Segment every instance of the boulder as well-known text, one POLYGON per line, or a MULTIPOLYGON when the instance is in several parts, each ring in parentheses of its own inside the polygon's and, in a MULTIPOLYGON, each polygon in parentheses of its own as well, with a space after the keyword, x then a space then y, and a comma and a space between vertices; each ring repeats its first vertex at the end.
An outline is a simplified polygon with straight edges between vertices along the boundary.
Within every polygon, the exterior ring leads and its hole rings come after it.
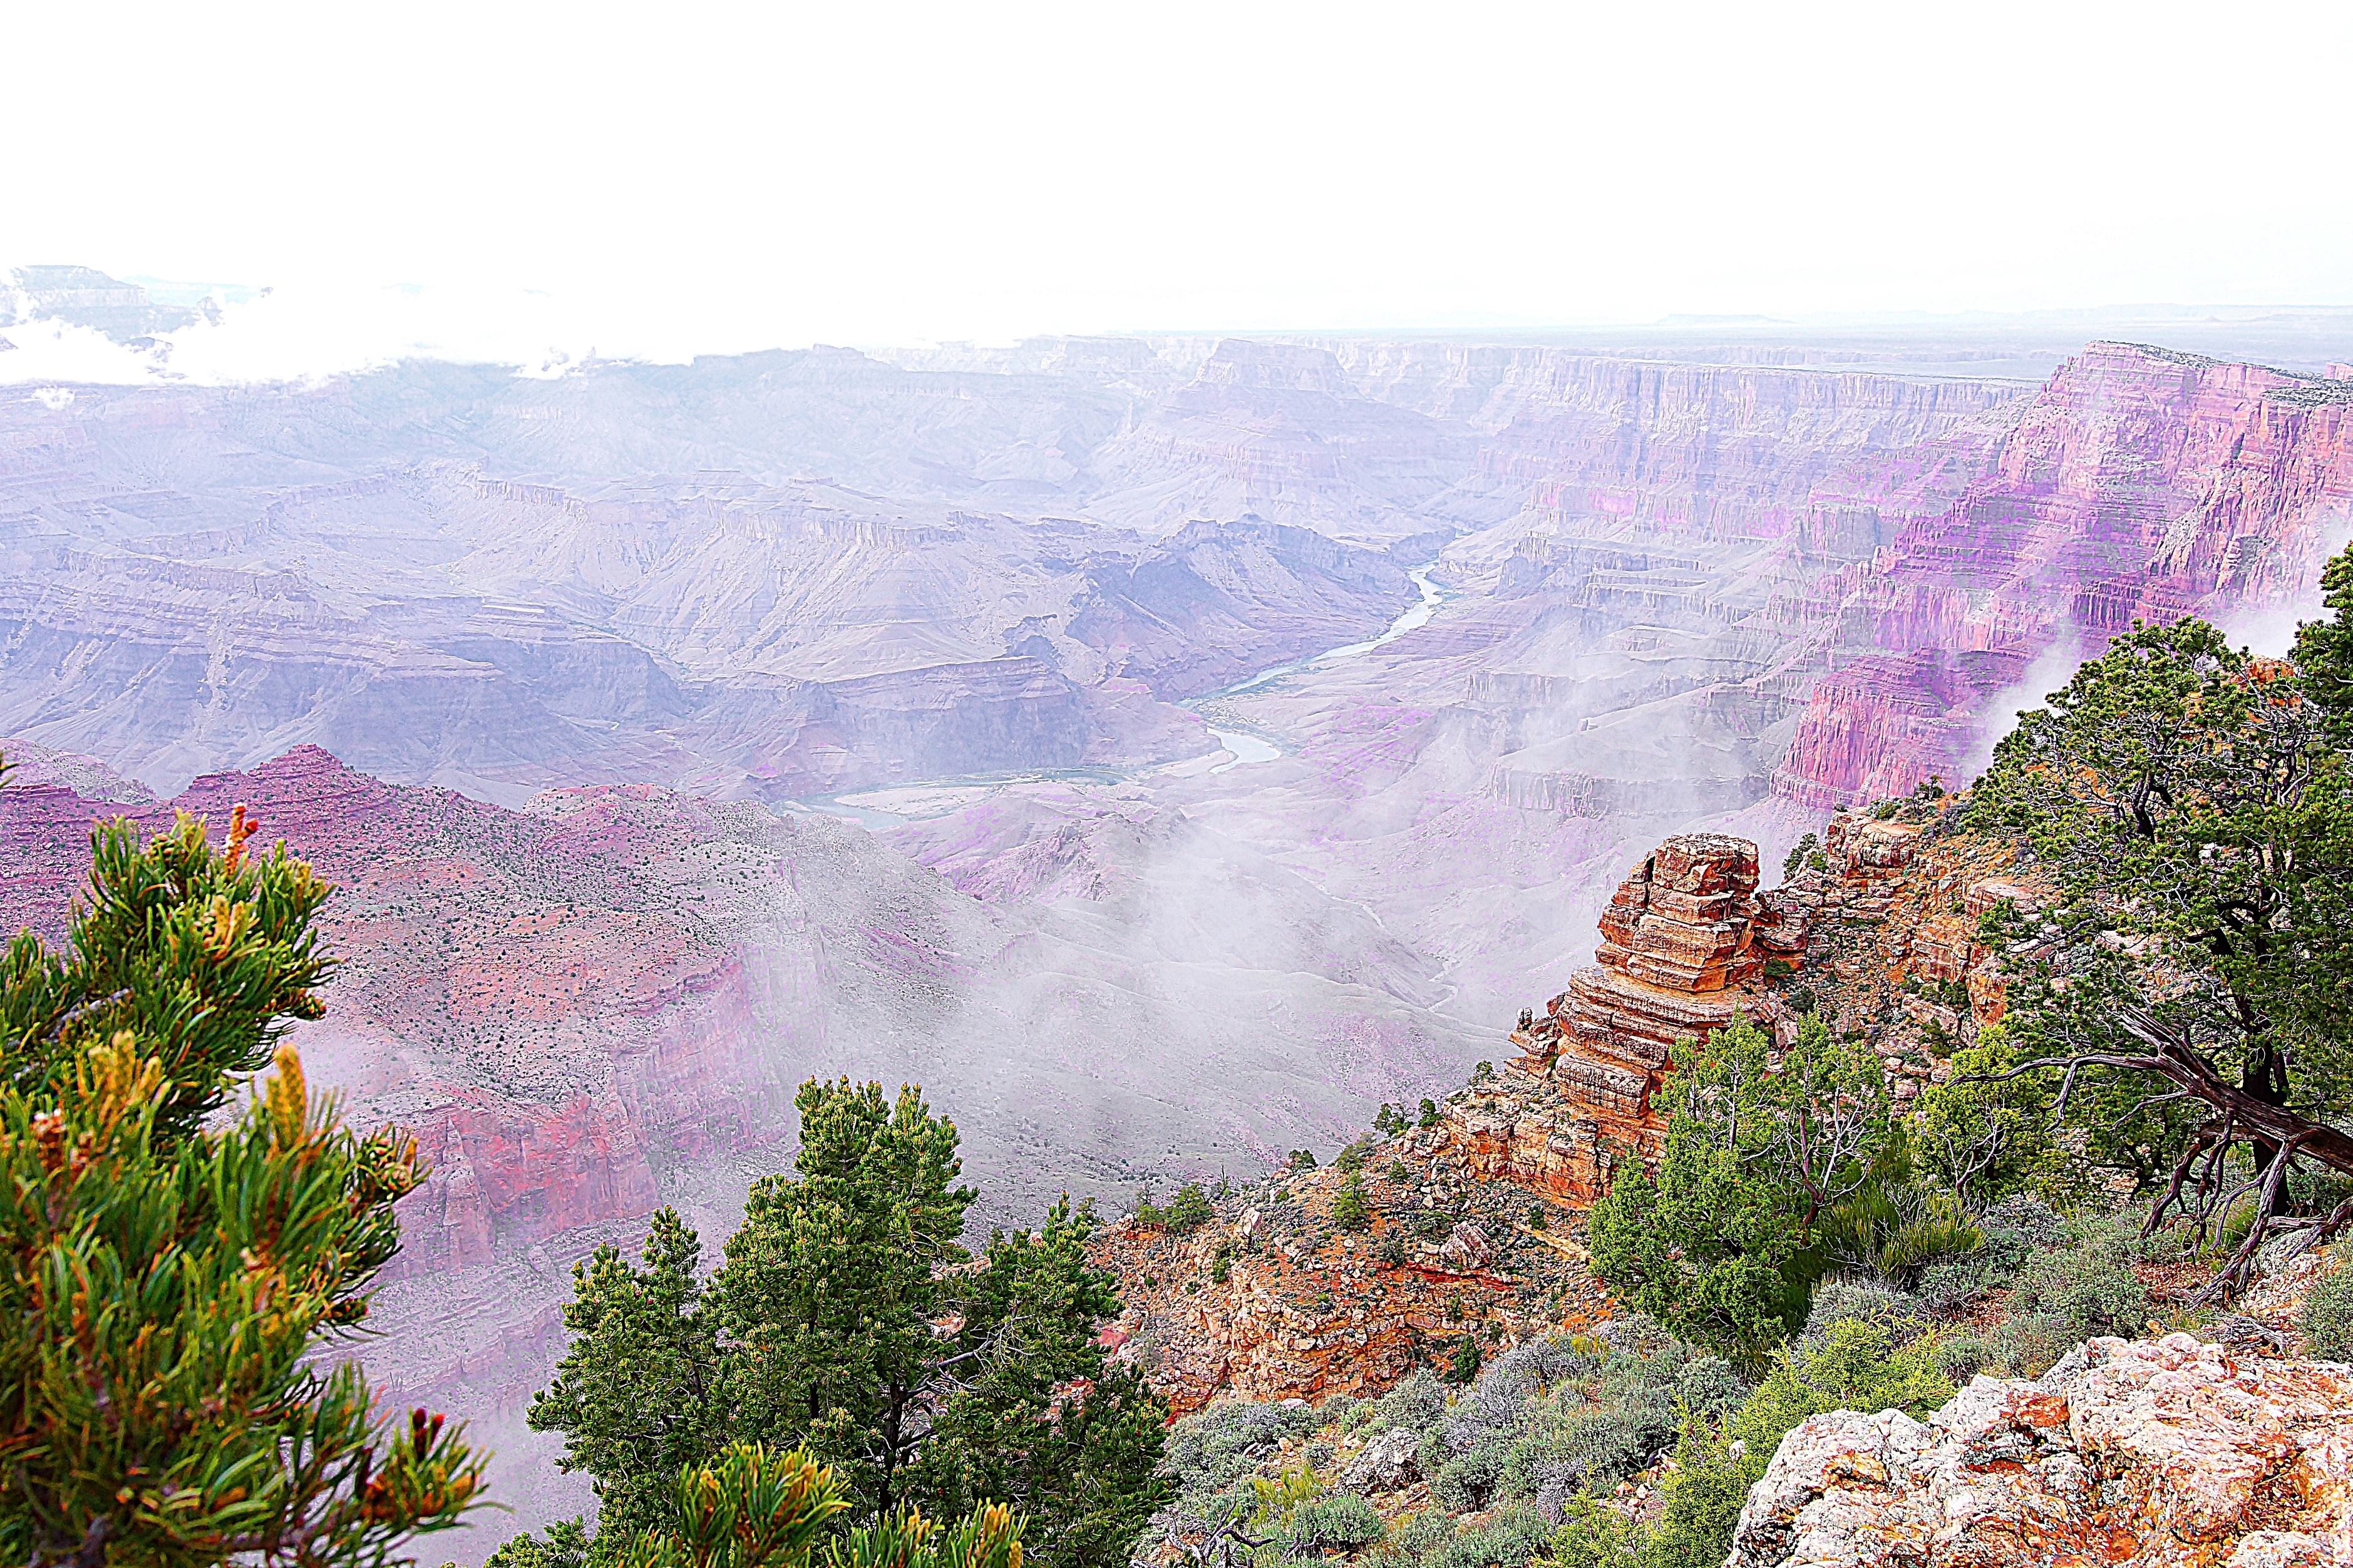
POLYGON ((1493 1258, 1493 1249, 1480 1226, 1468 1222, 1457 1223, 1440 1248, 1440 1258, 1454 1268, 1466 1270, 1485 1266, 1493 1258))
POLYGON ((1342 1475, 1342 1486, 1348 1490, 1362 1493, 1395 1491, 1419 1478, 1417 1455, 1420 1441, 1419 1435, 1406 1427, 1394 1427, 1371 1438, 1347 1463, 1342 1475))
POLYGON ((1978 1378, 1924 1423, 1898 1412, 1814 1415, 1788 1435, 1743 1505, 1727 1568, 1931 1563, 1992 1568, 2060 1563, 2136 1563, 2141 1568, 2258 1568, 2259 1564, 2353 1563, 2353 1365, 2252 1357, 2178 1332, 2155 1341, 2091 1340, 2035 1382, 1978 1378))

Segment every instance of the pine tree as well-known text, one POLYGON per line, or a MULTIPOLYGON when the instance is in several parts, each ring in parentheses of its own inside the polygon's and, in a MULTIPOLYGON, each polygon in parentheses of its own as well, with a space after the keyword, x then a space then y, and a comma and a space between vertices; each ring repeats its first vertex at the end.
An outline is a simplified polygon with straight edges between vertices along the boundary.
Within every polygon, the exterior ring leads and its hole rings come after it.
MULTIPOLYGON (((565 1466, 596 1477, 601 1517, 586 1561, 604 1568, 642 1537, 678 1532, 675 1477, 734 1441, 804 1448, 840 1482, 851 1521, 886 1521, 916 1504, 953 1517, 991 1502, 1008 1504, 1029 1519, 1036 1557, 1050 1568, 1117 1568, 1166 1490, 1157 1469, 1164 1411, 1134 1370, 1108 1364, 1096 1325, 1120 1310, 1113 1277, 1090 1266, 1084 1247, 1097 1223, 1091 1209, 1060 1202, 1036 1231, 995 1231, 978 1260, 956 1243, 973 1192, 957 1184, 956 1131, 908 1088, 892 1100, 878 1085, 839 1081, 801 1087, 802 1141, 793 1173, 757 1184, 720 1270, 699 1290, 693 1279, 696 1238, 670 1213, 658 1217, 642 1271, 606 1251, 579 1271, 566 1321, 577 1337, 530 1416, 535 1427, 566 1434, 565 1466)), ((501 1568, 573 1568, 522 1560, 535 1545, 501 1568)))
POLYGON ((392 1205, 423 1179, 412 1140, 391 1131, 355 1135, 309 1089, 288 1026, 322 1016, 313 990, 331 970, 311 925, 330 889, 280 846, 266 856, 247 850, 256 825, 237 807, 220 851, 187 816, 144 845, 126 820, 93 830, 91 877, 61 953, 23 932, 0 959, 0 1240, 12 1262, 0 1275, 0 1390, 7 1479, 0 1545, 12 1562, 95 1568, 111 1561, 184 1568, 260 1556, 347 1568, 379 1564, 408 1537, 456 1524, 480 1491, 480 1463, 438 1415, 380 1426, 364 1378, 348 1361, 322 1366, 317 1353, 365 1319, 372 1279, 398 1248, 392 1205), (239 1078, 273 1062, 275 1070, 244 1110, 221 1119, 239 1078))
POLYGON ((846 1080, 806 1083, 797 1096, 802 1133, 793 1177, 766 1177, 754 1185, 712 1290, 722 1324, 738 1343, 738 1434, 771 1442, 803 1442, 840 1468, 861 1510, 888 1511, 903 1499, 899 1479, 922 1439, 939 1339, 931 1323, 948 1310, 947 1286, 938 1268, 965 1258, 956 1237, 976 1192, 955 1183, 960 1170, 954 1123, 932 1115, 914 1089, 902 1089, 893 1102, 876 1083, 856 1086, 846 1080))
MULTIPOLYGON (((596 1477, 604 1562, 619 1544, 671 1522, 671 1485, 681 1467, 705 1459, 723 1443, 733 1412, 716 1314, 696 1279, 700 1243, 673 1210, 656 1214, 643 1252, 645 1268, 633 1268, 608 1244, 574 1270, 575 1299, 563 1309, 564 1325, 575 1336, 549 1386, 533 1398, 527 1419, 534 1429, 565 1431, 571 1438, 557 1468, 596 1477)), ((557 1560, 548 1563, 515 1562, 501 1568, 572 1568, 565 1559, 587 1546, 551 1531, 545 1551, 557 1560)))
POLYGON ((1213 1217, 1213 1211, 1208 1195, 1198 1181, 1187 1182, 1180 1187, 1163 1215, 1163 1222, 1171 1232, 1183 1233, 1191 1231, 1213 1217))
POLYGON ((1368 1227, 1372 1217, 1370 1209, 1364 1196, 1359 1171, 1350 1168, 1333 1201, 1332 1216, 1335 1225, 1345 1230, 1360 1231, 1368 1227))

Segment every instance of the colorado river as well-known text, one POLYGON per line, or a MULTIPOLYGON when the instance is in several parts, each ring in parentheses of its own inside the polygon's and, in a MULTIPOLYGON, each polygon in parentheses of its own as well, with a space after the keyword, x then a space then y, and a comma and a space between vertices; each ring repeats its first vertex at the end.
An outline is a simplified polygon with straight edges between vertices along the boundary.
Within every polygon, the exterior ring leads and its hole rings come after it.
MULTIPOLYGON (((1299 671, 1363 655, 1429 623, 1448 595, 1429 580, 1435 562, 1409 573, 1420 593, 1419 600, 1398 616, 1382 634, 1367 641, 1335 647, 1312 657, 1271 668, 1234 685, 1179 705, 1198 712, 1203 705, 1248 692, 1299 671)), ((1282 754, 1281 746, 1264 736, 1250 731, 1219 728, 1212 722, 1209 731, 1232 756, 1208 770, 1218 774, 1241 765, 1273 761, 1282 754)))
MULTIPOLYGON (((784 808, 847 816, 876 831, 946 814, 988 799, 1008 784, 1067 778, 1110 784, 1161 773, 1170 764, 1155 764, 1123 773, 1090 769, 1052 770, 918 781, 861 789, 791 803, 784 808)), ((1202 711, 1207 706, 1258 689, 1286 676, 1368 653, 1429 623, 1450 595, 1429 580, 1434 561, 1408 574, 1419 591, 1419 600, 1399 614, 1381 634, 1367 641, 1338 647, 1263 670, 1232 685, 1178 705, 1200 714, 1228 757, 1207 769, 1219 774, 1239 766, 1273 762, 1285 753, 1278 738, 1202 711)))

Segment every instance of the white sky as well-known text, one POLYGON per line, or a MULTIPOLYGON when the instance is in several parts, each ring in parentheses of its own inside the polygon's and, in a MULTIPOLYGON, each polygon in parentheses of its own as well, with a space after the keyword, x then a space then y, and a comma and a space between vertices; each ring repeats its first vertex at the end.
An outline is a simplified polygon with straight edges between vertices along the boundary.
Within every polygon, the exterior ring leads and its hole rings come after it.
POLYGON ((1645 320, 1668 312, 2012 310, 2153 300, 2353 304, 2353 187, 2346 133, 2353 5, 19 5, 0 15, 0 265, 73 260, 121 274, 276 285, 275 303, 247 324, 259 359, 353 357, 394 342, 521 359, 550 345, 659 357, 757 346, 1015 336, 1042 331, 1444 326, 1645 320))

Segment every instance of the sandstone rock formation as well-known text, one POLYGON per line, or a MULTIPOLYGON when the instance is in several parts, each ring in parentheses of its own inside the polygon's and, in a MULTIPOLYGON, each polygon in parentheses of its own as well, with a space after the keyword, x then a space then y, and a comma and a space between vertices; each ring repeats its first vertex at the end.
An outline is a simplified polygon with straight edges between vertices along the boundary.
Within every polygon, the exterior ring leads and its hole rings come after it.
POLYGON ((1964 1568, 2136 1563, 2164 1568, 2311 1568, 2353 1562, 2353 1366, 2243 1355, 2178 1332, 2152 1342, 2094 1339, 2032 1383, 1978 1377, 1926 1423, 1896 1412, 1813 1415, 1787 1436, 1740 1513, 1730 1568, 1938 1563, 1964 1568))
POLYGON ((1778 1000, 1756 984, 1766 963, 1759 931, 1780 929, 1782 918, 1758 903, 1756 844, 1715 833, 1669 837, 1623 880, 1599 921, 1599 963, 1574 974, 1567 991, 1547 1003, 1546 1016, 1514 1033, 1525 1068, 1548 1079, 1556 1103, 1518 1107, 1509 1123, 1481 1116, 1469 1105, 1448 1115, 1481 1167, 1586 1205, 1602 1194, 1621 1158, 1655 1155, 1665 1126, 1650 1101, 1681 1040, 1702 1041, 1742 1015, 1770 1024, 1785 1012, 1778 1000))

